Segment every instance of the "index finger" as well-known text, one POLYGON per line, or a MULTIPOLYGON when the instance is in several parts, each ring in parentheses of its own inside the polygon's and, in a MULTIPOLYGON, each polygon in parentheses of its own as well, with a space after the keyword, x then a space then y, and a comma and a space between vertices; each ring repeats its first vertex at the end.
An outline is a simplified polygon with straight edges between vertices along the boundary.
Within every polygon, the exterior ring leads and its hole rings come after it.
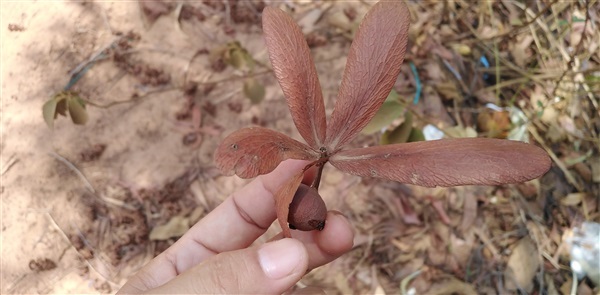
POLYGON ((188 269, 198 264, 207 258, 222 252, 245 248, 252 244, 256 239, 262 235, 276 218, 275 205, 273 195, 279 187, 306 166, 310 162, 297 160, 288 160, 281 163, 273 172, 259 177, 231 195, 220 205, 202 219, 174 244, 150 262, 132 278, 127 283, 121 290, 126 290, 131 287, 141 291, 151 289, 161 285, 188 269))

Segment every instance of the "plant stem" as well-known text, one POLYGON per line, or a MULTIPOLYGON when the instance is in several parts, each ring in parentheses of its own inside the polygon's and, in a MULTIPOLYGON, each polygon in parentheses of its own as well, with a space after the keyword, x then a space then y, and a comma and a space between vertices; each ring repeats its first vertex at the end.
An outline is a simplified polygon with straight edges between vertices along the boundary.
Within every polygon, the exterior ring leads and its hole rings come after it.
POLYGON ((318 164, 317 162, 318 171, 317 169, 317 174, 311 185, 311 187, 312 187, 318 190, 322 174, 323 169, 326 162, 319 162, 318 164))

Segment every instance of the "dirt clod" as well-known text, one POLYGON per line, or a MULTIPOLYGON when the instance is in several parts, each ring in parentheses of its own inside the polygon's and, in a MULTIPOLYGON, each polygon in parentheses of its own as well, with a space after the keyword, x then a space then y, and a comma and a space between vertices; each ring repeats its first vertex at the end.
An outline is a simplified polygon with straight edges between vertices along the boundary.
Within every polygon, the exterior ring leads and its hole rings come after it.
POLYGON ((22 25, 10 23, 9 25, 8 23, 8 30, 12 32, 21 32, 25 30, 25 29, 22 25))
POLYGON ((96 160, 101 157, 106 148, 106 144, 96 144, 80 152, 80 156, 82 161, 85 162, 90 162, 96 160))
POLYGON ((201 9, 188 4, 184 4, 181 9, 180 20, 189 20, 193 17, 195 17, 198 21, 203 22, 206 18, 206 16, 202 13, 201 9))
POLYGON ((309 47, 312 48, 318 47, 326 45, 328 41, 326 36, 321 33, 317 32, 312 32, 306 36, 306 40, 309 47))
POLYGON ((33 259, 29 261, 29 267, 32 271, 37 272, 39 272, 51 270, 56 268, 57 267, 56 263, 52 260, 48 258, 40 258, 33 260, 33 259))
POLYGON ((174 8, 174 4, 158 1, 139 1, 141 7, 143 12, 148 19, 149 23, 153 23, 161 16, 167 14, 174 8))

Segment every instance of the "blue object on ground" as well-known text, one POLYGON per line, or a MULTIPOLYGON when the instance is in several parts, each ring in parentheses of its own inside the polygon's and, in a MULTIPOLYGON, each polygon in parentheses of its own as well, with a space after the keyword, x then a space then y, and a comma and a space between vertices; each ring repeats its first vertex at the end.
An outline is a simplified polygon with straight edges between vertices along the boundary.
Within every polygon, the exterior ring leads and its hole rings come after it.
POLYGON ((413 62, 411 61, 409 64, 412 72, 414 76, 415 80, 416 90, 415 95, 413 100, 413 104, 416 105, 418 102, 420 98, 422 90, 422 87, 420 79, 418 73, 417 69, 413 62))

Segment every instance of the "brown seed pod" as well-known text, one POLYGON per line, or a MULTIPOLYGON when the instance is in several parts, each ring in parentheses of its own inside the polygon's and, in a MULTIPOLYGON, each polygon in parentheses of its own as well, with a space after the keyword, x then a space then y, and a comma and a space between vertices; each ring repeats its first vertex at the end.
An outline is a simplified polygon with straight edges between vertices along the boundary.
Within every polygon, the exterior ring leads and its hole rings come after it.
POLYGON ((327 212, 326 205, 316 189, 304 184, 300 184, 289 207, 288 221, 290 229, 296 229, 304 231, 320 230, 324 229, 327 212))

